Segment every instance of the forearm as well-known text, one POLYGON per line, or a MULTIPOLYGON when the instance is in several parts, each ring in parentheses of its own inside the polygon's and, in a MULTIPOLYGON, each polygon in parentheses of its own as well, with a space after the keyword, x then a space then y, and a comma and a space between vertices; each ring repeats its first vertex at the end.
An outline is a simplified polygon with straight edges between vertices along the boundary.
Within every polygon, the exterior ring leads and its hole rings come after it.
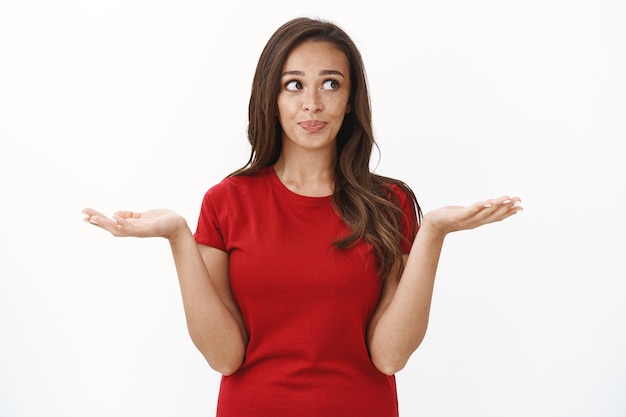
POLYGON ((434 233, 423 225, 416 237, 394 296, 369 331, 369 349, 372 360, 379 370, 387 374, 392 374, 403 368, 411 355, 421 343, 426 333, 429 317, 436 272, 444 240, 444 235, 434 233))
POLYGON ((505 195, 497 198, 478 202, 466 207, 460 206, 447 206, 430 212, 425 215, 406 263, 405 269, 391 299, 385 297, 377 309, 368 329, 368 345, 372 359, 377 368, 386 373, 392 374, 403 368, 410 356, 420 344, 426 332, 429 316, 435 277, 445 236, 454 231, 473 229, 480 226, 504 220, 522 210, 519 197, 510 197, 505 195))
POLYGON ((177 270, 187 324, 190 335, 194 343, 206 359, 211 367, 222 374, 229 375, 238 369, 243 360, 246 343, 238 322, 219 296, 208 272, 191 232, 185 223, 183 230, 174 238, 170 239, 170 245, 177 270))

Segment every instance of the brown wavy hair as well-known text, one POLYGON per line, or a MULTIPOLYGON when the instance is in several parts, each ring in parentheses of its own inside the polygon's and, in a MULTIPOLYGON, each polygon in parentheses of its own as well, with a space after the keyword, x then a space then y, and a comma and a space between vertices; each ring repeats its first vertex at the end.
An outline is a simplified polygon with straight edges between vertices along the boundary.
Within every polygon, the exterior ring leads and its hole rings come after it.
POLYGON ((333 244, 340 248, 349 248, 362 238, 371 245, 378 262, 378 273, 383 279, 393 271, 398 271, 398 279, 402 270, 401 251, 403 212, 399 207, 396 194, 390 187, 395 186, 405 193, 414 206, 413 219, 403 219, 414 225, 411 238, 415 236, 422 213, 412 190, 401 181, 375 174, 370 171, 370 159, 373 147, 377 146, 373 136, 370 103, 364 66, 361 55, 353 41, 342 29, 330 22, 306 18, 297 18, 284 24, 272 35, 261 54, 254 77, 249 105, 248 139, 252 148, 249 160, 244 167, 234 172, 230 176, 251 175, 276 163, 282 150, 282 131, 279 123, 277 102, 280 91, 280 79, 283 65, 291 51, 300 44, 309 40, 330 42, 344 52, 350 65, 351 90, 350 95, 351 111, 346 114, 336 139, 337 155, 334 177, 333 203, 338 214, 351 231, 349 235, 340 238, 333 244))

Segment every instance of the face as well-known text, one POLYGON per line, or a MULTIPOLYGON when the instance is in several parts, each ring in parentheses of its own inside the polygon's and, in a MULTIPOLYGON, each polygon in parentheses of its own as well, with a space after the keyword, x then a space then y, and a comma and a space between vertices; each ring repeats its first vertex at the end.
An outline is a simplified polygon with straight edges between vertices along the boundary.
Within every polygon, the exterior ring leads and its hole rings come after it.
POLYGON ((336 136, 342 124, 345 115, 350 109, 350 91, 349 64, 346 55, 331 43, 323 41, 306 41, 295 48, 288 56, 283 66, 281 81, 281 90, 278 97, 278 106, 279 118, 282 129, 283 151, 296 148, 314 150, 324 149, 334 152, 336 136))

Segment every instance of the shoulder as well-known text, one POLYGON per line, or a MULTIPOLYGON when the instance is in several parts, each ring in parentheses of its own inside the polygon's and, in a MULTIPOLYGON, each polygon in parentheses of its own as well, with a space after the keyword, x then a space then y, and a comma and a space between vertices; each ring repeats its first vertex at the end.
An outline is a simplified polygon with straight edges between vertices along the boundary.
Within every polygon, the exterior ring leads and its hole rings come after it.
POLYGON ((201 221, 204 217, 218 220, 220 224, 238 215, 253 212, 257 209, 260 201, 268 194, 267 175, 266 170, 262 170, 254 174, 246 175, 228 176, 207 190, 203 196, 201 208, 201 221))
POLYGON ((387 199, 395 205, 399 210, 398 215, 400 216, 401 232, 404 238, 401 243, 402 253, 409 253, 412 242, 420 226, 422 216, 422 212, 415 195, 411 188, 405 182, 391 178, 383 177, 383 186, 387 199))
POLYGON ((400 200, 401 201, 405 201, 410 200, 412 192, 408 186, 403 183, 397 182, 390 182, 385 184, 387 193, 389 197, 400 200))
POLYGON ((205 198, 213 199, 217 198, 222 199, 229 196, 243 193, 244 194, 256 193, 262 191, 263 187, 263 184, 268 182, 269 172, 269 168, 264 168, 255 173, 243 175, 229 176, 223 179, 218 183, 211 187, 205 194, 205 198))
POLYGON ((410 223, 419 224, 423 214, 414 192, 407 184, 400 180, 388 177, 378 176, 376 181, 381 188, 385 198, 399 208, 403 212, 404 216, 410 223))
POLYGON ((402 181, 394 178, 378 175, 374 175, 374 182, 386 199, 401 207, 409 204, 409 205, 413 204, 417 205, 417 201, 414 193, 408 185, 402 181))

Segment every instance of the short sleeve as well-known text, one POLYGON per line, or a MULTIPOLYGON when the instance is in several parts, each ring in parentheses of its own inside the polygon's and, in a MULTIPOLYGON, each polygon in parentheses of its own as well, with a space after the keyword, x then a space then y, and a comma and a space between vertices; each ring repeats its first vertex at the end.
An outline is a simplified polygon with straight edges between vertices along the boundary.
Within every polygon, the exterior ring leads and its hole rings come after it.
POLYGON ((417 221, 417 212, 415 204, 405 191, 395 184, 391 184, 390 189, 395 195, 397 202, 403 213, 402 222, 402 234, 403 238, 400 244, 402 253, 408 254, 409 253, 417 231, 418 226, 417 221))
POLYGON ((206 191, 203 199, 197 225, 196 231, 194 237, 197 243, 213 247, 225 251, 227 250, 225 240, 223 234, 223 226, 225 219, 224 213, 226 212, 225 205, 227 201, 224 188, 221 183, 206 191))

